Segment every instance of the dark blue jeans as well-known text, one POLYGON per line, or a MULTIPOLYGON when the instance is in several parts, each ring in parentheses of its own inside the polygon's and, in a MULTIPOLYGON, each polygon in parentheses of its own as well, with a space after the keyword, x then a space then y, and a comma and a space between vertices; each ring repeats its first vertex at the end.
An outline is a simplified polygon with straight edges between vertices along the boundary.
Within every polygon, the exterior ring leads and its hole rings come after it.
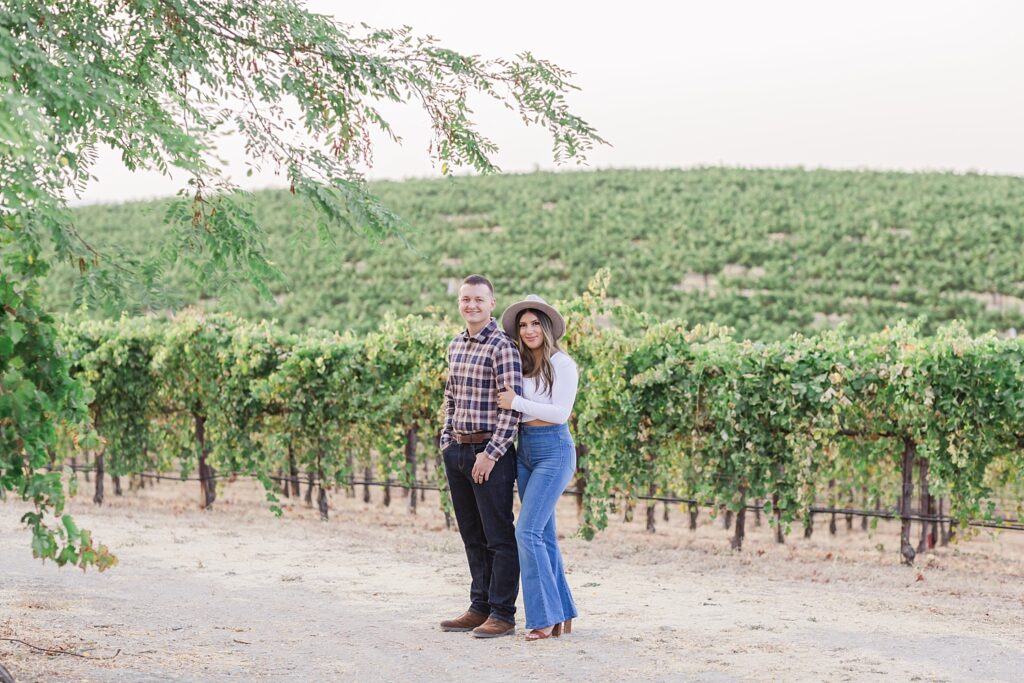
POLYGON ((443 452, 446 473, 459 531, 465 546, 471 576, 470 611, 514 624, 520 572, 513 517, 513 487, 516 477, 516 455, 514 445, 510 447, 494 466, 487 481, 481 484, 472 482, 472 469, 476 460, 476 455, 484 450, 486 444, 475 445, 452 443, 443 452))

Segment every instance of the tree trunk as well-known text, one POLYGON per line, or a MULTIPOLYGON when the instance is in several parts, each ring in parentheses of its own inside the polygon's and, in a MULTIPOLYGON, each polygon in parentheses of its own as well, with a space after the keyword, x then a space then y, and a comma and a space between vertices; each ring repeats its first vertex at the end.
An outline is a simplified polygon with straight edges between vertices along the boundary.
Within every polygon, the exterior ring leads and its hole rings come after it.
MULTIPOLYGON (((951 536, 950 531, 952 527, 952 523, 942 522, 940 524, 940 544, 944 547, 948 546, 951 536)), ((940 497, 938 503, 938 514, 941 518, 944 514, 944 498, 940 497)))
POLYGON ((746 494, 746 487, 740 489, 740 508, 736 514, 734 535, 730 543, 732 550, 741 550, 745 534, 745 522, 747 509, 745 496, 746 494))
MULTIPOLYGON (((646 531, 649 533, 655 533, 656 529, 655 523, 656 515, 656 501, 650 500, 648 502, 646 513, 646 531)), ((648 486, 648 497, 654 497, 657 491, 656 487, 653 483, 648 486)))
POLYGON ((300 496, 301 492, 299 473, 295 456, 293 444, 289 443, 288 450, 288 461, 291 490, 291 496, 297 498, 300 496))
POLYGON ((668 501, 663 501, 663 510, 662 521, 668 524, 669 520, 669 505, 668 501))
POLYGON ((758 498, 754 500, 755 506, 755 528, 761 527, 762 520, 761 519, 761 515, 763 503, 763 499, 758 498))
POLYGON ((351 498, 355 498, 354 473, 354 454, 350 449, 346 456, 346 470, 348 473, 349 484, 345 487, 346 493, 346 497, 351 498))
POLYGON ((778 507, 778 494, 776 491, 772 496, 772 511, 774 519, 776 543, 780 544, 784 544, 785 540, 785 536, 782 523, 781 522, 781 511, 778 507))
POLYGON ((412 426, 407 432, 405 452, 405 456, 407 467, 411 481, 410 482, 408 505, 409 513, 416 514, 417 510, 416 471, 417 428, 412 426))
POLYGON ((734 514, 731 509, 727 509, 723 516, 723 528, 727 530, 731 529, 733 524, 733 520, 734 514))
POLYGON ((699 512, 699 506, 694 503, 689 505, 689 530, 696 531, 698 527, 697 523, 699 512))
POLYGON ((576 488, 577 494, 576 498, 577 518, 582 520, 584 508, 584 495, 586 488, 587 478, 585 457, 588 452, 588 448, 584 445, 577 445, 577 459, 576 488))
MULTIPOLYGON (((836 481, 832 479, 828 483, 829 497, 829 508, 835 509, 837 501, 834 492, 836 481)), ((832 512, 830 516, 829 531, 831 536, 835 536, 837 532, 836 513, 832 512)))
POLYGON ((307 470, 307 484, 306 493, 304 497, 304 501, 307 506, 312 507, 313 503, 312 496, 314 485, 314 475, 312 470, 307 470))
POLYGON ((367 504, 371 502, 370 488, 369 483, 371 479, 371 468, 367 465, 364 469, 363 478, 364 483, 363 486, 363 502, 367 504))
POLYGON ((87 451, 84 455, 84 479, 86 483, 91 483, 91 475, 89 465, 90 465, 89 458, 89 452, 87 451))
MULTIPOLYGON (((447 494, 447 478, 438 482, 439 494, 441 498, 442 507, 445 519, 446 529, 450 530, 452 527, 452 518, 450 512, 444 504, 444 498, 447 494)), ((435 464, 439 471, 446 472, 439 450, 435 449, 435 464)))
POLYGON ((111 477, 114 486, 114 490, 115 496, 122 496, 123 492, 121 484, 121 477, 116 475, 111 477))
POLYGON ((95 489, 93 502, 98 505, 102 505, 104 501, 104 455, 100 454, 95 457, 96 478, 95 476, 95 489))
POLYGON ((285 478, 283 468, 278 468, 276 475, 276 483, 281 494, 286 497, 289 497, 289 481, 285 478))
POLYGON ((325 489, 323 486, 321 481, 318 485, 318 492, 317 501, 321 519, 323 521, 328 521, 329 515, 329 510, 327 494, 325 489))
POLYGON ((322 454, 318 449, 317 456, 317 467, 318 489, 317 501, 321 519, 323 521, 327 521, 329 512, 327 495, 325 485, 325 478, 322 466, 322 454))
POLYGON ((913 467, 916 457, 916 443, 909 437, 903 437, 904 449, 901 466, 902 473, 901 518, 901 548, 902 564, 912 565, 916 553, 910 541, 911 520, 909 516, 913 513, 911 507, 913 492, 913 467))
POLYGON ((931 532, 928 539, 928 548, 933 550, 939 542, 939 524, 936 518, 937 516, 937 506, 935 496, 929 494, 929 503, 928 514, 933 517, 931 524, 931 532))
POLYGON ((392 480, 390 475, 386 475, 383 491, 383 503, 385 507, 389 507, 391 502, 391 482, 392 480))
POLYGON ((423 475, 422 479, 423 485, 419 490, 420 502, 425 502, 426 486, 430 480, 429 461, 426 457, 423 461, 423 475))
MULTIPOLYGON (((853 515, 849 513, 846 513, 845 518, 847 531, 853 531, 853 515)), ((848 501, 848 507, 851 509, 855 507, 854 495, 851 489, 848 501)))
POLYGON ((71 456, 70 460, 72 473, 72 477, 77 477, 78 470, 77 469, 77 456, 71 456))
POLYGON ((814 530, 814 526, 813 511, 807 510, 804 519, 804 539, 811 539, 814 530))
MULTIPOLYGON (((929 514, 929 498, 928 473, 929 466, 927 458, 918 458, 919 507, 919 513, 922 518, 929 514)), ((924 518, 920 522, 920 532, 918 545, 916 551, 919 554, 926 553, 929 547, 928 536, 929 523, 924 518)))
MULTIPOLYGON (((868 509, 869 500, 869 496, 867 487, 866 486, 862 488, 862 495, 864 511, 868 509)), ((869 527, 869 519, 867 515, 861 516, 861 528, 863 531, 867 531, 869 527)))
POLYGON ((200 480, 201 494, 201 504, 204 509, 210 509, 216 497, 215 470, 207 462, 208 453, 205 438, 205 427, 206 417, 198 412, 192 411, 195 425, 195 436, 199 449, 198 475, 200 480))

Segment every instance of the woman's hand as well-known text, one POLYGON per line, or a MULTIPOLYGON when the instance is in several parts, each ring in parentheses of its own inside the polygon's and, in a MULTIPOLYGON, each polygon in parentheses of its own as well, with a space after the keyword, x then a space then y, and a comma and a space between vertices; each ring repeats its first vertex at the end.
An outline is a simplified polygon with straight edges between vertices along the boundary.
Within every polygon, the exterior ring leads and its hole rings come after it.
POLYGON ((512 403, 516 395, 513 389, 504 389, 498 391, 498 405, 500 409, 508 410, 512 410, 512 403))

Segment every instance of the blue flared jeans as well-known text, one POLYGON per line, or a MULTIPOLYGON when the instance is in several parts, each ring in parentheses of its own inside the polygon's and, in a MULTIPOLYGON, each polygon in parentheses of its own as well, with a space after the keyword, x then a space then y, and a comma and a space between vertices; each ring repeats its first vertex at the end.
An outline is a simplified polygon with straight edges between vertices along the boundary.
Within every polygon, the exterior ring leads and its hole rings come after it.
POLYGON ((577 610, 566 579, 556 531, 555 510, 558 500, 572 479, 576 468, 576 448, 567 424, 535 427, 521 424, 517 464, 518 474, 517 482, 522 505, 515 533, 518 549, 527 629, 541 629, 577 616, 577 610))

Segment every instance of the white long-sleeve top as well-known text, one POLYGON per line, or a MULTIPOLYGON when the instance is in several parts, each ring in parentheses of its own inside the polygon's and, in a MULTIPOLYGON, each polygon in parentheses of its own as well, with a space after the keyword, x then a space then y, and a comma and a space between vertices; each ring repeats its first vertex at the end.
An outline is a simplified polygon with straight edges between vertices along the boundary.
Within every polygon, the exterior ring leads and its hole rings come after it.
POLYGON ((523 395, 513 398, 512 409, 522 413, 521 419, 523 423, 538 419, 555 424, 562 424, 567 422, 572 410, 578 387, 578 371, 574 362, 566 353, 559 351, 551 357, 553 380, 550 396, 541 390, 539 377, 523 377, 523 395))

